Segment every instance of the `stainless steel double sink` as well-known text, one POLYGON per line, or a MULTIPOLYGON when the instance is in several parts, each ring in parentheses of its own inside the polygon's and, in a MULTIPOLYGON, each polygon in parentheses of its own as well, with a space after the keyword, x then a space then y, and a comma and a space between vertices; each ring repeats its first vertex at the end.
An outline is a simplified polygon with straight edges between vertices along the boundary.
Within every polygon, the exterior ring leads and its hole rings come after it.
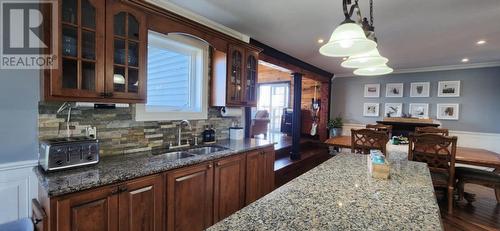
POLYGON ((229 149, 221 146, 213 145, 209 145, 211 146, 206 146, 190 148, 189 149, 177 150, 169 152, 164 153, 160 154, 165 157, 168 160, 172 160, 172 161, 181 159, 200 155, 204 155, 227 150, 229 149))

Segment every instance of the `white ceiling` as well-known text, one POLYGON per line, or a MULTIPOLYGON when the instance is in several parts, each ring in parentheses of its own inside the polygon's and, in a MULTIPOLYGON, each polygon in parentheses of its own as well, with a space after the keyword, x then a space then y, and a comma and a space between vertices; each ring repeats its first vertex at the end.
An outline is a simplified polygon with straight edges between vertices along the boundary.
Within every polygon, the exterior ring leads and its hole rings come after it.
MULTIPOLYGON (((389 65, 397 70, 454 65, 461 64, 461 58, 468 57, 470 64, 500 62, 500 0, 422 0, 414 1, 374 0, 375 29, 378 39, 379 52, 389 59, 389 65), (480 39, 488 40, 484 46, 478 46, 474 43, 480 39)), ((318 38, 328 40, 332 31, 343 19, 342 0, 195 0, 168 0, 171 2, 221 24, 248 35, 261 42, 311 64, 336 74, 344 75, 351 71, 340 66, 341 59, 322 56, 318 51, 320 46, 317 42, 318 38)), ((368 15, 368 0, 360 0, 360 6, 364 16, 368 15)))

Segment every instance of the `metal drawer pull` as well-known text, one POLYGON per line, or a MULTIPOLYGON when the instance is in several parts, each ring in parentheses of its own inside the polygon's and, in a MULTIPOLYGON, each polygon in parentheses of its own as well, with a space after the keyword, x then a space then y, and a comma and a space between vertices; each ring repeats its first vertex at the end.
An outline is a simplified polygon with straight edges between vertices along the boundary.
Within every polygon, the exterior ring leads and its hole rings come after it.
POLYGON ((130 194, 136 194, 152 190, 153 188, 153 186, 149 186, 147 187, 146 187, 136 190, 130 192, 130 194))

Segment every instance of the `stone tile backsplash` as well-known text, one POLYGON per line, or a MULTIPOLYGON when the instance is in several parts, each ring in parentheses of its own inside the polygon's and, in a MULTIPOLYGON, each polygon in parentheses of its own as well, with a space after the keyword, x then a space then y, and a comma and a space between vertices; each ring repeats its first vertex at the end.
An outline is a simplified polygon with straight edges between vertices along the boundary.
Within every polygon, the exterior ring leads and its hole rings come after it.
MULTIPOLYGON (((180 121, 135 121, 135 104, 131 104, 129 108, 105 109, 81 108, 74 108, 71 110, 70 129, 70 136, 78 136, 85 135, 85 129, 90 126, 97 127, 97 136, 101 145, 101 155, 115 155, 148 150, 165 147, 171 142, 175 144, 177 140, 177 126, 180 121)), ((44 139, 67 136, 67 122, 68 110, 65 110, 59 114, 56 113, 59 107, 63 103, 57 102, 40 102, 39 107, 39 138, 44 139)), ((208 116, 208 120, 194 120, 190 121, 193 128, 192 133, 201 139, 201 135, 206 125, 214 125, 218 139, 225 139, 229 138, 229 128, 233 123, 242 124, 242 118, 225 118, 221 117, 218 108, 209 108, 208 116)), ((190 132, 185 128, 183 131, 183 138, 189 137, 190 132)))

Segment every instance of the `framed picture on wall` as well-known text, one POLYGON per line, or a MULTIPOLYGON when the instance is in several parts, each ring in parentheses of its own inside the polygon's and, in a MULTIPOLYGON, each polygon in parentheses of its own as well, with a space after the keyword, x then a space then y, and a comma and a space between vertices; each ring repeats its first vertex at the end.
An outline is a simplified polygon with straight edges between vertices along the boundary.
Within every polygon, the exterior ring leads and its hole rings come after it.
POLYGON ((438 97, 459 97, 460 95, 460 81, 439 81, 438 84, 438 97))
POLYGON ((379 103, 364 103, 363 116, 368 117, 378 117, 379 115, 379 103))
POLYGON ((413 82, 415 83, 411 83, 410 92, 410 97, 429 97, 430 87, 430 82, 413 82))
POLYGON ((380 84, 365 84, 364 87, 364 97, 369 98, 379 98, 380 96, 380 84))
POLYGON ((386 97, 403 97, 403 83, 388 83, 390 84, 386 84, 386 97))
POLYGON ((412 117, 419 118, 428 118, 429 116, 429 104, 423 103, 411 103, 409 107, 409 114, 413 115, 412 116, 412 117))
POLYGON ((385 105, 384 116, 389 117, 401 117, 403 108, 403 104, 401 103, 385 103, 385 105))
POLYGON ((446 120, 458 120, 459 118, 459 104, 437 104, 437 119, 446 120))

